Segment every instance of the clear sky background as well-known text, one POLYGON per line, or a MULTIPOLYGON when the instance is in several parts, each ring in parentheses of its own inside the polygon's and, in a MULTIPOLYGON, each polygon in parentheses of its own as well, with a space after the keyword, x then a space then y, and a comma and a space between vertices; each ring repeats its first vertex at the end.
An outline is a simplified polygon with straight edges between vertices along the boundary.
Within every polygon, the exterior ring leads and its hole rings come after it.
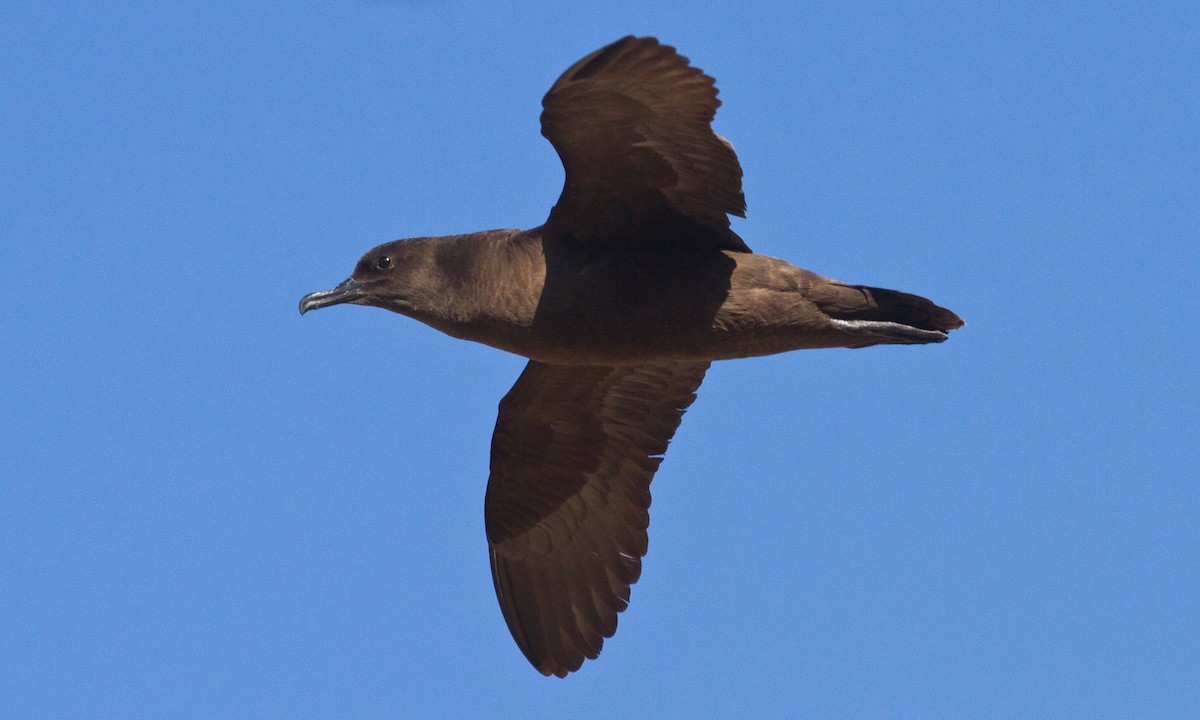
POLYGON ((6 718, 801 717, 832 718, 1200 718, 1200 429, 1196 320, 1200 312, 1200 11, 1195 3, 455 3, 333 2, 5 3, 0 10, 0 715, 6 718), (921 293, 960 313, 969 324, 943 345, 806 352, 714 365, 654 484, 650 551, 630 606, 600 659, 565 681, 538 676, 513 644, 493 597, 481 512, 495 410, 525 361, 376 309, 341 307, 299 317, 298 298, 344 280, 363 251, 397 237, 539 225, 561 190, 561 164, 538 130, 541 94, 577 58, 627 33, 658 35, 717 78, 724 104, 715 127, 737 147, 750 215, 734 227, 754 249, 840 279, 921 293))

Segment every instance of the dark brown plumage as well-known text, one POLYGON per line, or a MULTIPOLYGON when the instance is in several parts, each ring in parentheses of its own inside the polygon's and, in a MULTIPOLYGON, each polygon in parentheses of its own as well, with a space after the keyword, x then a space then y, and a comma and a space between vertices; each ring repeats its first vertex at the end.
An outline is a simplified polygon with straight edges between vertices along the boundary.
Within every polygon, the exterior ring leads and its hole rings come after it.
POLYGON ((652 38, 624 38, 582 59, 562 74, 543 100, 542 129, 563 160, 566 177, 563 191, 544 226, 525 231, 507 230, 389 242, 364 254, 351 278, 335 288, 303 297, 300 312, 340 303, 374 305, 412 317, 456 337, 480 342, 530 358, 527 368, 501 403, 493 440, 485 516, 495 591, 510 630, 523 653, 542 674, 564 676, 599 654, 604 639, 612 636, 646 554, 650 482, 711 361, 814 348, 940 342, 963 323, 954 313, 916 295, 837 282, 771 257, 755 255, 729 227, 729 214, 744 214, 740 167, 730 144, 709 127, 719 103, 713 80, 652 38))

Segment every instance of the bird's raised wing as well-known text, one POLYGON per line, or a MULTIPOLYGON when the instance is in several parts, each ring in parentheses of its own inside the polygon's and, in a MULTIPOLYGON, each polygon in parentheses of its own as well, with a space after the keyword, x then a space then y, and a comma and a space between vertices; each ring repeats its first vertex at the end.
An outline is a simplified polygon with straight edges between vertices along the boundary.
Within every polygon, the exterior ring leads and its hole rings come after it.
POLYGON ((599 654, 604 638, 614 635, 618 614, 628 605, 630 586, 637 581, 647 546, 649 485, 670 440, 703 379, 708 363, 668 363, 610 367, 548 365, 532 360, 501 403, 491 451, 491 472, 484 506, 495 590, 509 629, 526 658, 543 674, 565 676, 599 654))
POLYGON ((652 38, 626 37, 585 57, 566 71, 543 98, 542 133, 557 150, 566 172, 564 189, 545 226, 552 234, 592 245, 651 244, 681 248, 713 247, 749 252, 749 248, 729 229, 728 213, 744 217, 745 203, 741 185, 742 172, 732 146, 712 131, 711 122, 720 103, 714 81, 669 47, 652 38))

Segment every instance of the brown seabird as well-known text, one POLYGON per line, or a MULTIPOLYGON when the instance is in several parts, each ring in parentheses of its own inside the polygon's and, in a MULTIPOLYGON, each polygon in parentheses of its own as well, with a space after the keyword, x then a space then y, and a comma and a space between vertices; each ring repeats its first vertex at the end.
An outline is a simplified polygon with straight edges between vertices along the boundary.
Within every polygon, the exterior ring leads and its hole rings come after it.
POLYGON ((647 549, 649 485, 686 408, 692 403, 711 361, 764 355, 800 349, 941 342, 964 322, 956 315, 920 296, 835 281, 771 257, 754 254, 730 228, 729 215, 745 216, 740 167, 731 144, 710 129, 719 102, 713 80, 654 38, 626 37, 579 60, 558 79, 543 99, 542 133, 556 148, 567 175, 562 193, 544 225, 530 230, 491 230, 473 234, 396 240, 365 253, 349 279, 330 290, 309 294, 300 301, 300 313, 339 303, 370 305, 407 315, 455 337, 483 343, 529 358, 526 368, 501 404, 492 442, 485 519, 495 590, 508 627, 524 655, 543 674, 564 677, 598 654, 627 604, 647 549))

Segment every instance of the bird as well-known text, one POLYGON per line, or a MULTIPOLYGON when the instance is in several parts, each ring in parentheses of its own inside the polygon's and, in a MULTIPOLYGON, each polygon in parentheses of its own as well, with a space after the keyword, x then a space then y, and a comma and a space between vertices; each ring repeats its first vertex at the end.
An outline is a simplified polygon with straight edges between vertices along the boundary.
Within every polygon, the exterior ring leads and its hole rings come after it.
POLYGON ((507 229, 390 241, 363 254, 347 281, 301 298, 300 313, 343 303, 379 307, 414 319, 456 338, 478 342, 528 358, 528 363, 500 404, 490 450, 490 470, 484 501, 486 535, 495 592, 509 631, 524 656, 542 675, 564 677, 598 655, 615 631, 647 552, 651 480, 712 362, 805 349, 942 342, 964 322, 955 313, 917 295, 833 280, 776 258, 754 253, 731 228, 730 216, 745 217, 742 170, 732 145, 711 128, 719 103, 715 81, 657 38, 626 36, 582 58, 556 80, 542 100, 541 131, 557 151, 566 175, 561 195, 542 225, 528 230, 507 229))

